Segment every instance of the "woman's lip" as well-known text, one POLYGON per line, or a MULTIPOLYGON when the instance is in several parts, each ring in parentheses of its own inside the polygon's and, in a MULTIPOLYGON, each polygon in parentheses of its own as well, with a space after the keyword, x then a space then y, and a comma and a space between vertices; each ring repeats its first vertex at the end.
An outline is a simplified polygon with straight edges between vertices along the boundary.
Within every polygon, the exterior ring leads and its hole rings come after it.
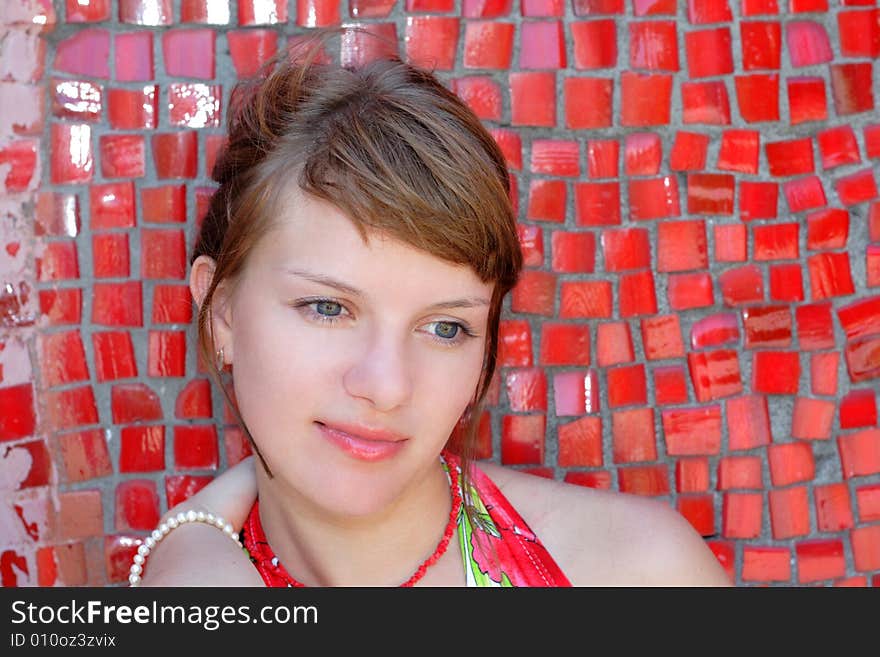
POLYGON ((400 451, 406 442, 404 439, 388 440, 369 438, 358 435, 353 435, 334 426, 316 422, 323 437, 349 455, 359 460, 373 462, 390 458, 400 451))
POLYGON ((385 429, 376 429, 367 427, 360 425, 341 423, 331 423, 318 421, 317 424, 326 427, 338 432, 344 433, 351 437, 367 441, 398 442, 409 439, 409 436, 385 429))

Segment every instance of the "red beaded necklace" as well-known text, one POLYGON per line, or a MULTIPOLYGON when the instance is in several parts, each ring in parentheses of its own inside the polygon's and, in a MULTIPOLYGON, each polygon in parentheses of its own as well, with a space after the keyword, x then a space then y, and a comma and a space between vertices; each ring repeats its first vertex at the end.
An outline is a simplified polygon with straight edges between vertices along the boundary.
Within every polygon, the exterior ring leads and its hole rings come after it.
MULTIPOLYGON (((269 587, 303 587, 307 586, 289 574, 272 550, 268 543, 259 518, 258 501, 252 508, 242 530, 243 543, 249 554, 252 561, 269 587)), ((450 462, 445 452, 441 457, 448 474, 452 498, 452 507, 444 533, 433 553, 422 563, 408 580, 399 586, 403 587, 411 587, 424 577, 426 571, 444 554, 457 527, 458 518, 462 503, 457 467, 450 462)))

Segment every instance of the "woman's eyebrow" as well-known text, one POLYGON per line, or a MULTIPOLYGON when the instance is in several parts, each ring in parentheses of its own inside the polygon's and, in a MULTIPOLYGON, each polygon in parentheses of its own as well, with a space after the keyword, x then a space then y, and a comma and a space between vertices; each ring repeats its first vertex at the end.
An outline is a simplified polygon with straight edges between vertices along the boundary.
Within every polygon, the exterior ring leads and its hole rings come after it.
MULTIPOLYGON (((364 298, 365 294, 362 291, 348 284, 328 276, 311 272, 305 270, 292 268, 283 268, 283 273, 305 279, 322 285, 329 286, 356 297, 364 298)), ((427 308, 431 309, 471 308, 485 306, 489 306, 489 300, 482 298, 463 298, 430 304, 427 308)))

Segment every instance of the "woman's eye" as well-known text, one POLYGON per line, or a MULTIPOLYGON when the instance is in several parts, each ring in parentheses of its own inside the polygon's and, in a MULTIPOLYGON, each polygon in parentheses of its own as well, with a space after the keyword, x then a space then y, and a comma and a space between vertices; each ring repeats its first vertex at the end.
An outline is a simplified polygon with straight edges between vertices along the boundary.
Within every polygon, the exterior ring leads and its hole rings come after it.
POLYGON ((324 316, 339 316, 342 312, 342 306, 337 302, 324 300, 326 301, 322 301, 314 302, 313 304, 317 313, 324 316))
POLYGON ((441 322, 443 321, 434 323, 436 329, 435 336, 445 339, 454 339, 458 333, 461 327, 459 324, 452 322, 441 322))

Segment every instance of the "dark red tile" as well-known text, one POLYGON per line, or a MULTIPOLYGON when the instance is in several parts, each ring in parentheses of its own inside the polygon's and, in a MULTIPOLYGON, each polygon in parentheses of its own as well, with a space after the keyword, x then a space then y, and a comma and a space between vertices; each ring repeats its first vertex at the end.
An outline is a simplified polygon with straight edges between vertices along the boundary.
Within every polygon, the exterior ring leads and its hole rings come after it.
POLYGON ((667 281, 667 296, 670 309, 677 311, 706 307, 714 305, 714 295, 712 277, 707 273, 680 273, 678 274, 670 274, 667 281))
MULTIPOLYGON (((565 181, 558 180, 534 179, 530 183, 526 215, 528 219, 540 221, 550 221, 561 224, 565 219, 567 190, 565 181)), ((537 265, 543 264, 543 256, 537 265)), ((540 236, 539 227, 529 226, 538 230, 540 236)))
POLYGON ((773 219, 777 218, 778 194, 778 184, 774 182, 748 181, 742 180, 740 184, 740 202, 741 220, 748 221, 759 219, 773 219))
POLYGON ((799 346, 804 351, 833 348, 835 344, 833 333, 833 327, 830 303, 826 302, 798 306, 795 310, 799 346))
POLYGON ((685 34, 685 42, 688 64, 688 73, 690 78, 712 77, 726 75, 733 72, 733 63, 731 45, 731 36, 729 27, 721 27, 712 29, 693 31, 685 34))
POLYGON ((186 185, 167 185, 162 187, 141 188, 140 196, 142 215, 144 222, 155 223, 182 223, 186 221, 186 185))
POLYGON ((159 396, 144 383, 120 383, 113 386, 111 390, 111 401, 112 419, 115 424, 127 424, 144 421, 160 421, 164 418, 159 396))
POLYGON ((800 372, 800 358, 798 352, 782 351, 756 351, 752 357, 752 389, 758 393, 780 395, 790 395, 797 394, 800 372))
POLYGON ((867 388, 853 390, 844 396, 840 401, 840 429, 846 429, 877 425, 877 405, 875 392, 867 388))
POLYGON ((197 132, 190 130, 170 133, 159 133, 151 135, 151 143, 157 178, 161 179, 174 178, 193 178, 197 176, 198 156, 198 147, 197 132))
POLYGON ((652 371, 654 389, 655 402, 658 406, 681 404, 688 402, 687 381, 684 367, 679 365, 657 367, 652 371))
POLYGON ((94 354, 96 381, 101 382, 125 378, 132 378, 138 375, 135 355, 130 333, 125 331, 102 332, 92 333, 92 339, 94 354))
POLYGON ((869 245, 866 250, 866 283, 867 287, 876 287, 880 286, 880 246, 876 245, 869 245))
POLYGON ((669 167, 674 171, 699 171, 705 169, 707 151, 710 140, 709 135, 678 130, 669 157, 669 167))
POLYGON ((725 130, 722 135, 717 164, 718 168, 722 170, 733 171, 741 173, 758 174, 760 145, 760 132, 750 130, 725 130))
POLYGON ((740 25, 740 33, 742 48, 742 62, 744 70, 779 69, 780 65, 781 37, 781 26, 779 21, 742 21, 740 25))
POLYGON ((828 208, 807 214, 807 225, 808 229, 807 240, 807 247, 811 250, 846 248, 849 230, 849 214, 846 210, 837 208, 828 208))
POLYGON ((607 281, 591 281, 575 282, 561 282, 559 318, 608 318, 612 316, 612 290, 611 283, 607 281))
POLYGON ((684 351, 678 315, 663 315, 646 318, 640 321, 642 343, 646 358, 653 360, 683 357, 684 351))
POLYGON ((568 21, 573 44, 574 68, 579 69, 614 68, 617 64, 617 40, 616 23, 612 18, 586 21, 568 21))
POLYGON ((218 443, 215 425, 198 425, 194 426, 174 426, 174 460, 176 469, 216 469, 218 464, 218 443))
POLYGON ((551 265, 553 270, 562 273, 592 273, 595 269, 595 256, 596 250, 595 237, 594 233, 554 231, 551 236, 551 265))
POLYGON ((688 354, 688 367, 697 402, 705 402, 741 393, 743 389, 737 352, 732 350, 716 350, 688 354))
POLYGON ((619 314, 621 318, 626 318, 638 316, 656 314, 658 311, 653 273, 650 269, 639 271, 622 273, 619 277, 618 298, 619 314))
POLYGON ((722 81, 710 81, 708 82, 686 82, 681 84, 682 106, 682 122, 687 124, 727 125, 731 123, 730 105, 727 88, 722 81))
POLYGON ((501 436, 501 462, 507 465, 540 465, 544 463, 546 417, 542 415, 504 415, 502 419, 501 436))
POLYGON ((675 72, 679 70, 677 27, 675 21, 647 21, 629 23, 629 67, 635 69, 643 69, 675 72))
POLYGON ((760 269, 754 265, 746 265, 728 270, 719 275, 717 279, 720 284, 722 295, 725 305, 731 306, 764 301, 763 279, 760 269))
POLYGON ((856 113, 871 111, 874 109, 874 102, 872 78, 872 62, 830 64, 830 78, 835 109, 839 116, 844 116, 856 113))
POLYGON ((769 271, 770 295, 770 299, 774 301, 802 301, 804 297, 801 264, 781 264, 771 266, 769 271))
POLYGON ((690 343, 692 349, 697 350, 724 345, 738 345, 740 341, 740 333, 737 317, 734 313, 727 312, 708 315, 694 322, 690 332, 690 343))
POLYGON ((688 10, 688 21, 692 24, 701 24, 723 22, 730 22, 733 18, 727 0, 688 0, 687 4, 688 10))
POLYGON ((746 348, 781 346, 786 347, 791 345, 792 335, 792 320, 789 306, 762 306, 745 308, 742 312, 746 348))
POLYGON ((632 179, 628 181, 628 193, 631 219, 638 221, 680 216, 679 191, 676 176, 665 176, 660 178, 642 179, 632 179))
POLYGON ((688 214, 732 214, 734 206, 735 180, 733 175, 708 173, 688 173, 687 178, 687 200, 688 214))
POLYGON ((31 383, 17 385, 0 388, 0 401, 5 412, 0 416, 0 441, 8 441, 31 436, 34 432, 36 421, 33 388, 31 383))
POLYGON ((792 125, 813 121, 825 121, 828 117, 825 79, 818 77, 803 76, 789 78, 786 83, 788 96, 790 121, 792 125))
POLYGON ((863 133, 867 157, 873 159, 880 158, 880 124, 872 124, 864 127, 863 133))
POLYGON ((617 180, 608 182, 587 182, 575 183, 575 221, 578 226, 598 226, 617 225, 621 224, 620 205, 620 184, 617 180))
MULTIPOLYGON (((564 80, 565 124, 568 129, 584 129, 608 127, 612 125, 613 79, 607 78, 566 77, 564 80)), ((554 125, 555 121, 547 124, 554 125)))
POLYGON ((835 186, 838 197, 843 205, 852 205, 875 199, 878 195, 878 188, 874 177, 872 168, 867 168, 840 178, 835 182, 835 186))
MULTIPOLYGON (((837 16, 841 55, 845 57, 854 57, 877 58, 880 54, 880 17, 876 8, 867 10, 841 11, 837 16)), ((874 4, 872 0, 869 5, 874 4)))
POLYGON ((618 164, 620 147, 618 140, 588 140, 587 145, 587 151, 588 173, 590 178, 602 178, 617 177, 619 170, 618 164))
POLYGON ((742 0, 741 7, 742 16, 768 15, 767 14, 775 15, 779 13, 777 0, 742 0))
POLYGON ((126 228, 135 226, 136 218, 134 191, 134 183, 129 181, 90 185, 89 190, 90 211, 89 216, 89 227, 94 230, 108 228, 126 228))
POLYGON ((541 327, 540 352, 540 364, 545 365, 579 365, 586 366, 590 364, 590 334, 589 327, 578 324, 544 322, 541 327))
POLYGON ((637 127, 665 125, 669 123, 670 119, 672 88, 673 76, 665 74, 643 74, 635 72, 625 71, 620 75, 621 93, 621 104, 622 112, 620 120, 622 126, 637 127))
POLYGON ((813 173, 815 168, 811 138, 804 138, 773 142, 768 142, 765 146, 765 150, 771 175, 778 176, 789 176, 813 173))
POLYGON ((729 449, 734 451, 751 449, 769 444, 772 439, 767 399, 764 395, 752 394, 726 400, 726 411, 729 449))
POLYGON ((119 466, 120 472, 146 472, 166 469, 164 456, 165 434, 164 427, 160 425, 152 426, 135 426, 121 428, 119 466))
POLYGON ((175 405, 175 417, 183 419, 202 418, 211 418, 213 412, 210 382, 206 379, 195 379, 187 384, 178 396, 175 405))
POLYGON ((810 256, 807 260, 808 269, 810 277, 811 299, 816 300, 837 296, 849 295, 855 293, 850 268, 849 255, 845 252, 827 252, 810 256))
POLYGON ((827 200, 821 179, 814 175, 787 181, 783 185, 783 190, 790 212, 794 213, 826 206, 827 200))
POLYGON ((165 476, 165 490, 168 508, 170 508, 188 499, 204 487, 213 480, 213 476, 175 475, 165 476))
POLYGON ((715 521, 715 503, 713 494, 690 494, 678 496, 676 506, 677 510, 692 526, 701 536, 712 536, 716 534, 715 521))
POLYGON ((153 52, 153 33, 149 31, 137 31, 133 32, 122 32, 114 34, 115 79, 119 81, 149 81, 154 79, 153 52))
POLYGON ((157 125, 158 113, 158 85, 147 85, 140 89, 109 89, 107 93, 108 117, 111 128, 124 130, 155 129, 157 125))
POLYGON ((608 398, 610 408, 617 408, 622 406, 643 405, 647 403, 647 387, 644 366, 640 364, 616 367, 606 370, 608 398))
POLYGON ((721 409, 717 404, 699 407, 687 408, 665 409, 661 411, 661 416, 667 456, 694 456, 719 454, 721 442, 721 409))
POLYGON ((759 225, 753 226, 753 253, 755 261, 799 259, 799 223, 779 223, 781 224, 759 225))
POLYGON ((115 527, 117 531, 140 530, 151 531, 157 526, 159 519, 159 501, 154 481, 142 479, 131 479, 117 484, 115 495, 115 527))
POLYGON ((797 561, 798 583, 802 584, 844 576, 846 568, 843 543, 840 539, 817 540, 799 541, 795 546, 797 561))
POLYGON ((826 170, 834 167, 861 162, 860 161, 858 144, 852 127, 846 125, 822 130, 817 134, 817 138, 822 162, 822 167, 826 170))
POLYGON ((705 224, 704 220, 690 220, 686 221, 666 221, 658 223, 656 248, 657 254, 657 271, 663 272, 683 271, 708 268, 708 260, 705 224))
POLYGON ((737 103, 741 117, 748 123, 771 121, 778 121, 780 117, 779 112, 779 78, 777 74, 753 74, 734 76, 737 103))

